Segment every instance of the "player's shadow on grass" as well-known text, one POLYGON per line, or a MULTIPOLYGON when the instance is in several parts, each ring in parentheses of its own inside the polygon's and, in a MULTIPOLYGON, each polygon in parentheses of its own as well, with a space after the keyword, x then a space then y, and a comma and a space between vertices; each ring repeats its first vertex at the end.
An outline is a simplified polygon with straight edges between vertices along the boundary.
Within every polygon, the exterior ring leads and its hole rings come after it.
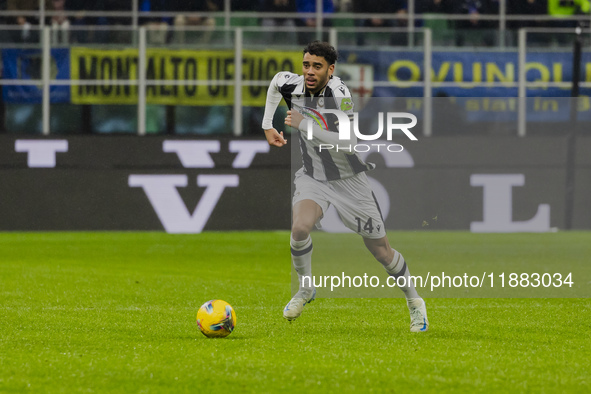
POLYGON ((511 337, 511 342, 517 346, 530 346, 537 343, 542 344, 546 344, 549 339, 545 336, 537 337, 540 333, 535 330, 524 330, 516 326, 512 328, 499 328, 495 330, 477 331, 468 331, 454 327, 452 328, 430 327, 428 334, 430 339, 438 339, 460 341, 481 342, 483 341, 489 343, 495 342, 501 344, 507 343, 507 337, 511 337))
POLYGON ((291 335, 295 338, 306 337, 314 337, 321 338, 326 336, 327 330, 332 336, 337 337, 365 338, 366 339, 373 338, 377 339, 391 337, 392 333, 399 331, 395 328, 389 327, 388 333, 384 329, 384 325, 380 323, 373 323, 362 321, 342 321, 335 324, 331 324, 310 320, 302 320, 291 323, 286 322, 285 327, 281 330, 284 337, 291 335))
POLYGON ((230 336, 222 338, 209 338, 199 333, 193 335, 187 335, 170 337, 170 339, 181 340, 187 340, 191 341, 196 340, 221 341, 224 340, 228 341, 232 341, 252 339, 251 337, 240 335, 231 334, 230 336))

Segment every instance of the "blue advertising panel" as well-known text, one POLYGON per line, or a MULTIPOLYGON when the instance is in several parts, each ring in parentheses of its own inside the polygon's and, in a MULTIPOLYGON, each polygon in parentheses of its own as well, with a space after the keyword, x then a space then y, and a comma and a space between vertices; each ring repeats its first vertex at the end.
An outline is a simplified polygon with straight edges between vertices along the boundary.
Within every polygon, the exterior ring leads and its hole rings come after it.
MULTIPOLYGON (((477 52, 435 51, 432 57, 433 96, 470 97, 518 97, 518 53, 514 51, 492 52, 477 52), (457 82, 458 87, 440 86, 440 82, 457 82)), ((374 65, 374 81, 385 81, 393 83, 394 87, 376 87, 373 89, 375 97, 423 97, 423 89, 419 84, 424 78, 424 56, 422 51, 388 51, 362 50, 358 51, 342 50, 340 54, 342 59, 356 59, 356 63, 374 65)), ((526 77, 529 82, 536 82, 537 86, 528 88, 527 97, 570 97, 570 86, 562 87, 551 87, 548 83, 572 81, 572 51, 560 52, 528 52, 526 60, 526 77)), ((585 52, 582 56, 581 81, 591 81, 591 54, 585 52)), ((591 88, 581 88, 581 95, 591 95, 591 88)))
MULTIPOLYGON (((6 80, 16 79, 31 80, 41 80, 42 74, 42 52, 38 49, 2 49, 1 53, 2 57, 3 79, 6 80)), ((3 100, 7 103, 41 103, 42 99, 42 88, 41 82, 37 85, 7 85, 3 87, 3 100)), ((51 64, 50 79, 57 79, 66 80, 70 79, 70 53, 69 49, 51 49, 51 64)), ((50 99, 52 103, 70 103, 70 86, 50 86, 50 99)))

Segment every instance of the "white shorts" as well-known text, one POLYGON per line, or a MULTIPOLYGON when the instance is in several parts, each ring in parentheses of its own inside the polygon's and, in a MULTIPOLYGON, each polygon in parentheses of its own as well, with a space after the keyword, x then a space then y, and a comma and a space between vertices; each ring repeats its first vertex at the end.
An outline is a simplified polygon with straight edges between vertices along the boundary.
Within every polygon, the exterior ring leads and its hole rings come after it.
POLYGON ((293 206, 300 201, 309 199, 314 201, 321 207, 323 215, 331 204, 335 207, 343 223, 350 229, 365 238, 378 239, 386 236, 382 215, 378 204, 365 173, 360 173, 352 177, 333 181, 318 181, 303 173, 300 169, 295 175, 295 189, 292 201, 293 206))

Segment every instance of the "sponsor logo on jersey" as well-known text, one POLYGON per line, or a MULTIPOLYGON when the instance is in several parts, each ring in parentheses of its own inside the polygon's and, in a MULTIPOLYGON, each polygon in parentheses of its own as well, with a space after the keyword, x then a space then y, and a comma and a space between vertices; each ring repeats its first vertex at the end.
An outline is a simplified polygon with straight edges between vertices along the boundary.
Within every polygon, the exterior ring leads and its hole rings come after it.
POLYGON ((341 102, 340 107, 341 111, 349 111, 353 109, 353 104, 350 98, 344 98, 341 102))

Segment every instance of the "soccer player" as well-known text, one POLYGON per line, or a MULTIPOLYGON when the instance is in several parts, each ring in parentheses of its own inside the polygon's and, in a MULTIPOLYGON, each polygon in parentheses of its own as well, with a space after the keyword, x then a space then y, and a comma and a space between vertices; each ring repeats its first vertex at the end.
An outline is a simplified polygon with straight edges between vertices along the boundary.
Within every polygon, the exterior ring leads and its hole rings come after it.
POLYGON ((280 148, 288 142, 272 125, 273 116, 281 99, 285 99, 289 110, 284 123, 305 133, 308 129, 303 113, 316 117, 324 127, 314 126, 311 140, 298 133, 303 165, 296 173, 293 200, 293 219, 290 239, 292 262, 300 281, 300 289, 282 311, 285 318, 291 321, 300 316, 305 305, 314 300, 316 293, 311 280, 311 260, 313 248, 310 233, 332 203, 346 226, 363 237, 366 247, 385 268, 388 274, 396 278, 404 276, 406 280, 398 280, 405 295, 410 313, 410 331, 415 332, 425 332, 429 326, 424 299, 419 296, 410 277, 407 265, 402 255, 390 246, 379 207, 371 188, 365 172, 373 169, 374 165, 363 161, 355 152, 321 149, 320 144, 338 145, 337 122, 317 110, 338 109, 352 117, 353 105, 349 90, 341 79, 333 75, 338 55, 334 47, 325 42, 313 41, 303 51, 303 76, 288 72, 279 72, 273 79, 268 90, 262 126, 269 144, 280 148))

